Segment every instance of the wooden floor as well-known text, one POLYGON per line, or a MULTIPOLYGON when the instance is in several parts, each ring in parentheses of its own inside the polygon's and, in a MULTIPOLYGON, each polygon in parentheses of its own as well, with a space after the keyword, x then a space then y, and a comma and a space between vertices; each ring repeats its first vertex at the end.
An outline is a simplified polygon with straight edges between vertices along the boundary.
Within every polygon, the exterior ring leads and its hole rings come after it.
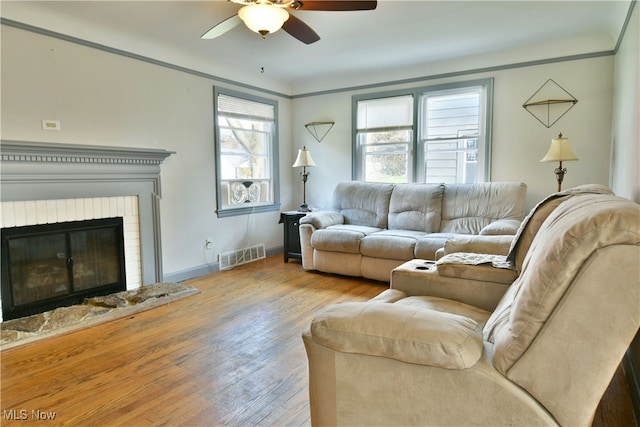
MULTIPOLYGON (((186 282, 202 293, 136 315, 65 335, 21 346, 1 352, 1 422, 2 426, 27 425, 136 426, 263 426, 306 426, 310 425, 308 404, 306 358, 300 334, 321 307, 340 301, 367 300, 387 288, 381 283, 304 271, 296 261, 284 264, 281 255, 186 282), (39 416, 43 418, 55 416, 55 420, 35 420, 39 416)), ((619 390, 622 379, 613 382, 611 399, 602 404, 594 426, 633 426, 627 394, 619 390)))

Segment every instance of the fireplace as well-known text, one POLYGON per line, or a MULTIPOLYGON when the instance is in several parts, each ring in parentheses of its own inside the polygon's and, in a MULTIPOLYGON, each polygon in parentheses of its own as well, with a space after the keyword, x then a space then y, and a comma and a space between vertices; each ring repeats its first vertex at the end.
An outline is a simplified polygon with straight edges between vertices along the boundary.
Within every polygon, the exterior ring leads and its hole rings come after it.
POLYGON ((81 221, 63 222, 51 224, 4 228, 1 232, 2 254, 2 282, 1 286, 3 319, 7 320, 43 312, 57 307, 75 304, 87 297, 102 295, 126 290, 123 226, 122 217, 81 221))
MULTIPOLYGON (((107 147, 103 146, 0 140, 0 228, 9 228, 119 217, 123 217, 126 285, 127 290, 163 281, 160 224, 160 164, 173 153, 165 150, 127 147, 107 147)), ((4 308, 7 302, 1 294, 0 305, 4 308)))

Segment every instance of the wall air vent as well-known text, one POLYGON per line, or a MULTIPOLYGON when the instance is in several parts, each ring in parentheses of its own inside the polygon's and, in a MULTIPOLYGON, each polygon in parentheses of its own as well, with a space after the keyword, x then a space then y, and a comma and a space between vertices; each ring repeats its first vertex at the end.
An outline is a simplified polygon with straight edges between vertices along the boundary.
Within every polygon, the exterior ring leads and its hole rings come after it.
POLYGON ((259 244, 254 246, 242 249, 235 250, 222 253, 219 256, 219 266, 220 270, 226 270, 236 266, 244 264, 261 259, 265 259, 266 255, 264 244, 259 244))

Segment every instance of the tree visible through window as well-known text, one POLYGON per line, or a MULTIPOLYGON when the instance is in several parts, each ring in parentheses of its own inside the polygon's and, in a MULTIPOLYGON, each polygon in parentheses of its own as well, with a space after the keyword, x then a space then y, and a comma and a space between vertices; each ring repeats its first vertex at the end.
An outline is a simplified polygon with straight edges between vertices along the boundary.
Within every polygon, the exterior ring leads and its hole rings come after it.
POLYGON ((370 182, 420 182, 471 183, 489 180, 490 156, 490 122, 492 79, 379 94, 363 95, 354 97, 354 120, 356 130, 354 140, 354 179, 370 182))
POLYGON ((278 176, 275 170, 276 132, 277 102, 219 90, 214 90, 215 103, 216 158, 218 181, 218 216, 225 216, 258 211, 277 210, 277 194, 274 176, 278 176))

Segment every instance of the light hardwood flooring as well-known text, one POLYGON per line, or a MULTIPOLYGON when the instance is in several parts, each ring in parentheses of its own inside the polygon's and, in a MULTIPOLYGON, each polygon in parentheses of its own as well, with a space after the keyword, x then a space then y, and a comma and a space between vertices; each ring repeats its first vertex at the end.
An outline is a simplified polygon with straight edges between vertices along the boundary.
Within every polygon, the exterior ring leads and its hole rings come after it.
MULTIPOLYGON (((298 262, 283 263, 282 256, 275 256, 230 270, 211 274, 184 283, 199 288, 201 293, 139 314, 57 337, 1 352, 1 425, 30 425, 101 426, 309 426, 306 357, 300 334, 320 308, 335 302, 366 300, 388 288, 384 283, 304 271, 298 262), (35 420, 38 414, 44 417, 54 413, 55 421, 35 420), (25 416, 28 420, 10 420, 25 416)), ((599 414, 605 413, 594 425, 603 426, 632 425, 628 395, 618 390, 610 402, 603 402, 599 414)))

